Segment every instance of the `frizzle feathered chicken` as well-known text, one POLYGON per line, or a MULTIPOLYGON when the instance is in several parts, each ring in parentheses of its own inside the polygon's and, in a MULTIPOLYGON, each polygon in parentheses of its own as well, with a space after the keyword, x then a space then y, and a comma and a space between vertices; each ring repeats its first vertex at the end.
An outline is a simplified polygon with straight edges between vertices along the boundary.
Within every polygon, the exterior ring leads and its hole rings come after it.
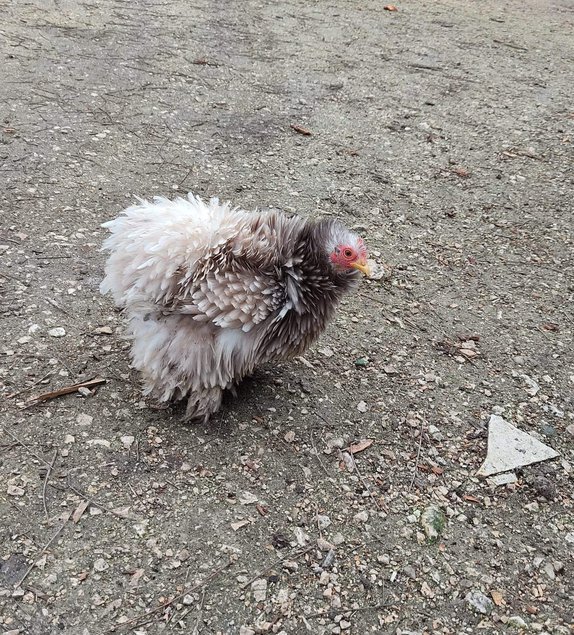
POLYGON ((102 294, 111 291, 118 306, 125 308, 133 343, 132 350, 133 366, 142 373, 145 393, 160 402, 187 398, 186 419, 207 418, 220 407, 223 392, 254 370, 261 363, 300 354, 314 341, 325 328, 343 294, 357 282, 361 272, 368 273, 364 241, 331 218, 314 222, 276 211, 247 212, 212 199, 207 203, 189 193, 188 198, 143 200, 123 212, 118 218, 104 224, 111 232, 103 247, 111 252, 101 287, 102 294))

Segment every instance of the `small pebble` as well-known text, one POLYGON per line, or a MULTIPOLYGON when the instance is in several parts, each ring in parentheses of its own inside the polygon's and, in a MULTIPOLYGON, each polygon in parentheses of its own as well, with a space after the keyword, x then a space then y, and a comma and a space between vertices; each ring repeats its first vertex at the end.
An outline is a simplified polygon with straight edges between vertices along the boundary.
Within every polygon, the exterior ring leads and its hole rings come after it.
POLYGON ((527 623, 519 616, 512 616, 508 619, 507 624, 507 626, 517 629, 522 630, 527 629, 528 627, 527 623))
POLYGON ((446 517, 443 511, 438 506, 431 505, 424 510, 420 517, 420 521, 427 538, 431 541, 436 541, 442 533, 446 524, 446 517))
POLYGON ((484 614, 490 614, 494 608, 494 603, 482 592, 477 590, 473 590, 468 593, 465 599, 468 605, 474 610, 479 613, 484 614))
POLYGON ((264 578, 260 578, 251 583, 251 588, 253 592, 253 597, 256 602, 260 602, 265 601, 267 593, 267 580, 264 578))
POLYGON ((335 551, 334 549, 330 549, 324 559, 321 565, 323 569, 330 569, 332 566, 335 560, 335 551))
POLYGON ((133 444, 135 440, 135 437, 130 435, 126 435, 119 438, 126 449, 130 449, 133 444))
POLYGON ((49 336, 56 338, 65 337, 66 333, 65 329, 62 327, 57 327, 49 330, 48 333, 49 336))
POLYGON ((87 426, 91 425, 93 421, 93 417, 84 413, 81 413, 76 416, 76 421, 78 425, 87 426))

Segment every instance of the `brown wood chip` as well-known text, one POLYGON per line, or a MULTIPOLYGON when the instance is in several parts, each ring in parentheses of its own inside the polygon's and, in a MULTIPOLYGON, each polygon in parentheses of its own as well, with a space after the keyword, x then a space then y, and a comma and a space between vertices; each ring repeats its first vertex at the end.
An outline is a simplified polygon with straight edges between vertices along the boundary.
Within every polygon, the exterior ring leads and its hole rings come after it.
POLYGON ((311 136, 313 133, 309 130, 303 127, 296 124, 291 124, 291 128, 296 132, 302 135, 307 136, 311 136))

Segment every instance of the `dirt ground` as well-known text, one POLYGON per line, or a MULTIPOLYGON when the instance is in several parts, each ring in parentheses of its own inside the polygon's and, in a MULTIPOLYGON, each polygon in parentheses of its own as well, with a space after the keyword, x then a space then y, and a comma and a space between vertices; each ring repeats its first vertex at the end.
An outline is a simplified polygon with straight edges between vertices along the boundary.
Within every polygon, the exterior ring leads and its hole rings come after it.
POLYGON ((1 2, 0 41, 0 410, 0 630, 15 635, 134 633, 236 634, 499 633, 526 631, 566 635, 572 626, 574 381, 573 326, 573 157, 574 5, 568 0, 404 1, 393 11, 372 0, 209 2, 205 0, 93 1, 1 2), (387 264, 383 279, 364 281, 358 293, 346 300, 326 335, 303 359, 259 370, 209 425, 182 425, 179 411, 149 410, 138 393, 138 378, 130 369, 121 316, 98 290, 104 263, 101 225, 139 196, 188 192, 221 196, 247 208, 276 207, 312 216, 335 215, 364 235, 374 258, 387 264), (494 412, 559 451, 560 458, 520 469, 516 483, 497 487, 474 476, 485 457, 488 419, 494 412), (31 396, 94 378, 105 377, 105 384, 41 403, 29 402, 31 396), (421 519, 430 506, 440 509, 447 522, 434 542, 426 536, 421 519))

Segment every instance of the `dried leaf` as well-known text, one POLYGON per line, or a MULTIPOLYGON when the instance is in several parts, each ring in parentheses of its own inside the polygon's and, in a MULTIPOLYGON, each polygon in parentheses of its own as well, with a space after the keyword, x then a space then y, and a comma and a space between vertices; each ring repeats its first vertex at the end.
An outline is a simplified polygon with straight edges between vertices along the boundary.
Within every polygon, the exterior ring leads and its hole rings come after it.
POLYGON ((559 331, 559 325, 555 323, 551 322, 546 322, 548 323, 543 323, 541 326, 543 330, 548 331, 552 331, 554 332, 559 331))
POLYGON ((291 128, 296 132, 302 135, 307 136, 311 136, 312 132, 309 130, 299 125, 295 124, 291 124, 291 128))
POLYGON ((234 531, 238 531, 241 528, 245 526, 250 524, 250 520, 242 520, 231 523, 231 527, 234 531))
POLYGON ((72 520, 76 525, 80 520, 90 503, 88 500, 82 500, 79 504, 74 511, 72 515, 72 520))
POLYGON ((374 443, 374 439, 362 439, 362 440, 349 446, 348 450, 351 454, 355 454, 363 451, 368 448, 374 443))
POLYGON ((129 586, 133 588, 137 586, 139 582, 140 579, 144 573, 144 569, 139 568, 135 570, 135 571, 131 577, 129 582, 129 586))
POLYGON ((501 592, 496 590, 492 590, 491 592, 491 596, 496 606, 501 606, 505 605, 505 602, 503 596, 501 592))
POLYGON ((479 504, 482 504, 482 501, 476 497, 472 495, 465 494, 462 499, 468 502, 471 502, 479 504))
POLYGON ((255 505, 256 509, 261 516, 266 516, 268 512, 268 509, 265 507, 259 504, 255 505))
POLYGON ((452 172, 458 176, 462 178, 467 178, 470 176, 470 172, 466 169, 462 167, 457 167, 452 169, 452 172))
POLYGON ((395 5, 389 4, 390 5, 385 5, 383 8, 384 10, 392 12, 397 12, 398 10, 398 9, 395 5))

